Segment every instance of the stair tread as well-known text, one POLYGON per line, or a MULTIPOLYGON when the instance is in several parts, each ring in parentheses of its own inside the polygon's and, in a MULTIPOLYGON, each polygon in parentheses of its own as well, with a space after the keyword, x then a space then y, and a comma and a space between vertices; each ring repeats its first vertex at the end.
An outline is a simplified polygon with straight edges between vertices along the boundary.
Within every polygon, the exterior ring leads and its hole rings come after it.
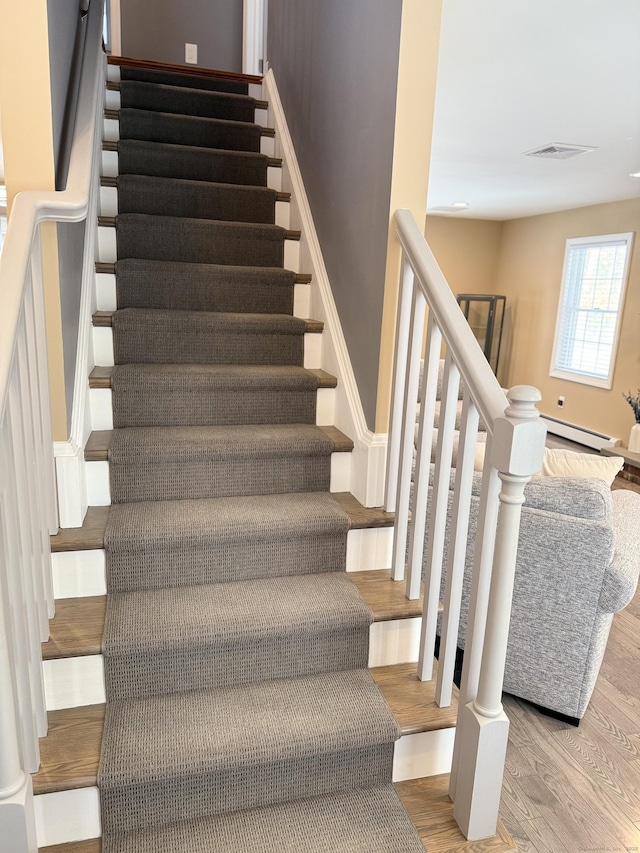
MULTIPOLYGON (((106 83, 106 89, 110 91, 121 91, 121 85, 120 81, 108 80, 106 83)), ((255 103, 255 108, 263 110, 269 107, 268 101, 260 99, 252 98, 255 103)), ((216 92, 216 94, 225 94, 231 97, 236 97, 245 99, 251 96, 242 95, 238 95, 234 93, 222 92, 216 92)), ((187 88, 189 87, 176 85, 176 88, 187 88)), ((158 84, 161 85, 171 85, 169 84, 158 84)), ((207 90, 198 90, 199 91, 209 91, 207 90)))
MULTIPOLYGON (((85 447, 85 461, 109 461, 109 452, 114 434, 114 430, 98 430, 91 433, 85 447)), ((334 445, 333 452, 350 452, 353 448, 353 441, 333 426, 319 426, 315 428, 323 433, 334 445)), ((217 427, 205 428, 200 427, 192 429, 235 430, 239 427, 217 427)), ((172 430, 173 428, 157 427, 153 430, 172 430)), ((279 430, 279 425, 274 425, 271 429, 279 430)), ((147 428, 133 428, 142 430, 147 428)), ((167 432, 167 438, 171 434, 167 432)))
MULTIPOLYGON (((44 660, 99 654, 102 650, 102 640, 106 606, 106 595, 56 600, 56 615, 50 622, 50 639, 41 645, 44 660)), ((377 570, 369 572, 352 572, 344 574, 356 587, 360 595, 372 612, 375 622, 415 617, 421 615, 421 601, 410 601, 406 599, 402 585, 392 581, 389 570, 377 570)))
MULTIPOLYGON (((34 793, 38 794, 96 785, 104 721, 105 705, 94 705, 53 711, 49 711, 49 735, 41 741, 41 768, 33 777, 34 793)), ((415 676, 417 664, 413 663, 373 669, 371 673, 395 716, 403 734, 436 730, 450 727, 455 716, 449 708, 446 715, 427 698, 432 690, 429 682, 419 682, 415 676), (418 729, 413 717, 412 706, 420 707, 422 727, 418 729), (437 720, 434 724, 429 718, 432 712, 437 720)))
MULTIPOLYGON (((62 529, 50 538, 52 554, 73 551, 103 549, 105 530, 110 506, 96 507, 92 506, 88 508, 82 527, 62 529)), ((347 492, 332 493, 332 495, 349 517, 352 529, 363 529, 393 526, 393 514, 386 512, 380 508, 367 508, 360 504, 354 496, 347 492)))
MULTIPOLYGON (((181 311, 175 311, 171 309, 156 309, 126 308, 119 311, 136 312, 140 316, 144 316, 143 312, 152 312, 158 315, 160 311, 164 316, 187 315, 192 314, 196 320, 200 320, 206 314, 214 323, 218 318, 226 320, 234 317, 237 321, 237 326, 249 325, 253 326, 260 325, 268 326, 272 318, 276 317, 281 318, 284 323, 290 320, 290 325, 294 326, 305 323, 304 333, 321 333, 324 329, 324 322, 316 320, 296 318, 289 315, 279 315, 239 313, 224 313, 195 311, 191 312, 181 311)), ((92 323, 94 327, 108 328, 113 326, 114 311, 98 310, 92 314, 92 323)))
MULTIPOLYGON (((436 853, 456 853, 509 853, 518 849, 515 841, 506 828, 502 820, 498 820, 497 831, 495 836, 477 841, 466 841, 453 816, 453 804, 448 796, 449 774, 442 774, 434 776, 421 778, 395 783, 394 787, 401 801, 420 837, 426 850, 436 853)), ((102 847, 100 838, 41 848, 39 853, 101 853, 102 847)))
MULTIPOLYGON (((95 366, 89 377, 89 387, 96 389, 109 389, 112 387, 111 383, 114 367, 112 366, 105 367, 101 366, 95 366)), ((303 368, 297 368, 311 374, 317 378, 319 388, 335 388, 337 385, 337 378, 329 373, 321 369, 303 368)), ((241 368, 237 366, 230 366, 237 370, 241 368)), ((166 367, 176 367, 176 365, 166 365, 166 367)), ((221 368, 225 366, 216 366, 221 368)))

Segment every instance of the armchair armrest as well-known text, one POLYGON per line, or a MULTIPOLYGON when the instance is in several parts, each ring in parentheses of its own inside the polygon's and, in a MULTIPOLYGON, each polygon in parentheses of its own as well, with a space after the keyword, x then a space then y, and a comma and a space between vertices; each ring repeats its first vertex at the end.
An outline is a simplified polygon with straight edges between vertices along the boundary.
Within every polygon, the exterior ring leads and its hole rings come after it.
POLYGON ((638 582, 640 571, 640 495, 627 490, 617 490, 612 493, 614 537, 614 552, 612 561, 604 578, 599 605, 604 612, 615 613, 627 606, 634 596, 638 582))

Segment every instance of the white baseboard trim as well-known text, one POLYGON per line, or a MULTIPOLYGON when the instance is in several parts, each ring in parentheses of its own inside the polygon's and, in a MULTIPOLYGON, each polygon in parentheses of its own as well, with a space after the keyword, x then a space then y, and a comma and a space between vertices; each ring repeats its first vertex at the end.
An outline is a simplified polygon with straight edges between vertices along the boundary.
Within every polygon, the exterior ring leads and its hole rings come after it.
POLYGON ((367 506, 377 506, 383 503, 387 434, 374 434, 367 426, 357 386, 309 204, 273 71, 270 69, 263 80, 264 96, 269 101, 269 124, 276 129, 275 156, 282 158, 282 190, 291 192, 291 227, 301 229, 300 255, 301 269, 312 274, 310 312, 313 318, 324 322, 321 367, 339 378, 336 392, 335 426, 351 437, 355 445, 351 466, 350 490, 360 502, 367 506))

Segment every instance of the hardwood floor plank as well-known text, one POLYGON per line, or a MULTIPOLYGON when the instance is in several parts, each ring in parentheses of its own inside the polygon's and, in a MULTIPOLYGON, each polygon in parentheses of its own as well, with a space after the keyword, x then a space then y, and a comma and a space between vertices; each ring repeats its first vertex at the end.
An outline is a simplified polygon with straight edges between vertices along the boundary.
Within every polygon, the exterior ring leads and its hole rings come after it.
POLYGON ((417 663, 409 663, 370 669, 372 675, 390 707, 395 718, 402 730, 403 735, 437 730, 455 725, 457 713, 457 689, 451 706, 447 708, 439 708, 435 701, 435 678, 429 682, 422 682, 417 679, 417 663))
POLYGON ((105 705, 93 705, 48 712, 49 728, 47 737, 40 739, 41 765, 39 771, 33 775, 34 795, 97 785, 96 784, 104 721, 105 705))

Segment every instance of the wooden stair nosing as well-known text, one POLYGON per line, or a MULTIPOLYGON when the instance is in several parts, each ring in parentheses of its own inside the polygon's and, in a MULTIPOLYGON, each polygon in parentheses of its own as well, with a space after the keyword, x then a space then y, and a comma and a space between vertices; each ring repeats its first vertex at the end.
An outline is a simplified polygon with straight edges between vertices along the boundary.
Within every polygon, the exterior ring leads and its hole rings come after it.
MULTIPOLYGON (((104 216, 100 215, 98 218, 98 227, 115 228, 116 226, 116 216, 104 216)), ((284 229, 285 231, 285 240, 300 241, 301 239, 301 230, 284 229)))
MULTIPOLYGON (((47 737, 40 740, 41 762, 39 771, 33 775, 34 795, 96 786, 105 710, 104 704, 48 711, 49 731, 47 737)), ((372 674, 397 720, 403 735, 445 729, 455 725, 457 700, 448 709, 437 708, 434 700, 435 682, 421 682, 417 680, 417 663, 371 669, 372 674)))
MULTIPOLYGON (((115 262, 103 262, 97 261, 95 264, 95 274, 102 274, 115 275, 116 271, 115 262)), ((312 280, 312 275, 310 274, 296 273, 294 283, 299 284, 310 284, 312 280)))
MULTIPOLYGON (((44 661, 101 654, 106 604, 106 595, 57 599, 55 616, 50 622, 50 635, 48 640, 42 644, 42 654, 44 661)), ((360 572, 349 572, 347 576, 354 584, 373 614, 375 623, 422 616, 422 599, 407 600, 404 583, 392 581, 390 570, 373 570, 360 572)))
MULTIPOLYGON (((110 389, 113 370, 113 366, 95 366, 89 377, 89 387, 93 389, 110 389)), ((319 389, 333 388, 337 387, 337 379, 336 377, 321 369, 306 368, 307 373, 313 374, 319 381, 319 389)))
MULTIPOLYGON (((94 327, 107 328, 112 327, 114 311, 97 310, 92 316, 92 324, 94 327)), ((310 319, 303 320, 306 324, 305 333, 322 333, 324 329, 324 322, 310 319)))
MULTIPOLYGON (((85 448, 85 461, 108 461, 109 448, 113 434, 113 430, 94 430, 90 435, 85 448)), ((351 452, 353 449, 353 441, 347 436, 335 427, 331 426, 318 426, 317 428, 323 432, 327 438, 333 442, 334 446, 333 452, 351 452)))
MULTIPOLYGON (((83 550, 99 550, 104 548, 104 537, 110 506, 90 506, 87 511, 82 527, 61 529, 58 533, 50 537, 52 553, 58 553, 83 550)), ((381 508, 367 508, 360 504, 352 494, 346 492, 332 493, 333 498, 337 501, 350 518, 351 529, 361 529, 393 527, 394 515, 386 512, 381 508)))

